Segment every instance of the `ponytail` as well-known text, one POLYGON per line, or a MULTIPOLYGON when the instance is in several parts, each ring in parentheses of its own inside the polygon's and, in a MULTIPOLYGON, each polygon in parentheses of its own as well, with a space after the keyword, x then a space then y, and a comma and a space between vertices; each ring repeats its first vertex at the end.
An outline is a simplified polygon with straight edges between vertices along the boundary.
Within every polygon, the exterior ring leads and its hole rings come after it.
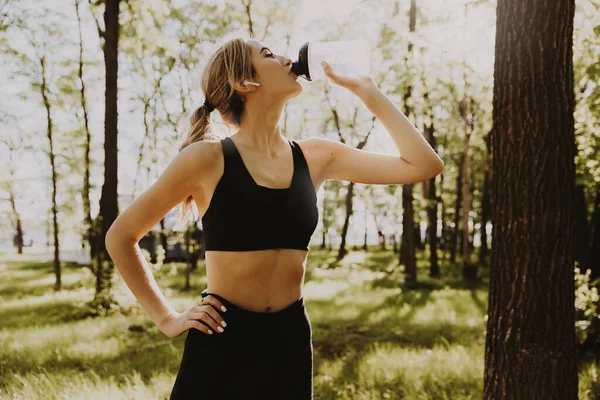
MULTIPOLYGON (((207 139, 214 139, 210 114, 213 109, 207 99, 204 104, 191 112, 187 112, 182 116, 181 120, 185 121, 187 119, 188 123, 184 130, 183 140, 180 142, 178 151, 182 150, 191 144, 207 139)), ((198 210, 193 201, 193 197, 190 194, 180 205, 179 213, 176 222, 177 226, 187 225, 191 213, 195 222, 198 218, 198 210)))

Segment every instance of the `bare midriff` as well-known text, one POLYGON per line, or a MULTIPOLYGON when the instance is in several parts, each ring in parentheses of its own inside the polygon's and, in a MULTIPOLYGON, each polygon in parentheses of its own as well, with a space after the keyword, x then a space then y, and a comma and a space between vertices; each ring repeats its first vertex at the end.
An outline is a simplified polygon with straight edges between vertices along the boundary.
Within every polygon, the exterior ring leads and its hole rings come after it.
POLYGON ((210 293, 215 293, 244 309, 256 312, 274 312, 284 309, 302 296, 306 262, 308 251, 295 249, 268 249, 266 250, 238 251, 220 251, 210 250, 205 252, 208 286, 206 290, 210 293))

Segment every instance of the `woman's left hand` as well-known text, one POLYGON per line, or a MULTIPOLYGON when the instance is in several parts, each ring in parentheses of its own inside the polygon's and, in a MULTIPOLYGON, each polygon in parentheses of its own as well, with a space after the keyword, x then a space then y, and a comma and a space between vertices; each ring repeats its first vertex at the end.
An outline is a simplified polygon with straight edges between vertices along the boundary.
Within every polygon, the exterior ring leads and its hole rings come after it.
POLYGON ((331 81, 341 86, 346 88, 354 93, 356 93, 360 90, 371 85, 375 85, 372 79, 369 75, 348 76, 344 76, 338 75, 334 72, 329 63, 322 61, 321 64, 325 74, 331 81))

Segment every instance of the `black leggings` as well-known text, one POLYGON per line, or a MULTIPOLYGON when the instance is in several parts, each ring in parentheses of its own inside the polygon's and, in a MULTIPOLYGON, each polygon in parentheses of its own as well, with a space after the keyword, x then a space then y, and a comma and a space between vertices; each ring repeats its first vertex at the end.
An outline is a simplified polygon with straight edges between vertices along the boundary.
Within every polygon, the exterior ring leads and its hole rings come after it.
POLYGON ((213 331, 211 335, 193 328, 187 331, 181 364, 170 396, 171 400, 181 399, 268 400, 313 400, 313 382, 312 378, 313 364, 312 329, 303 297, 281 310, 274 312, 258 312, 247 310, 233 304, 226 299, 216 294, 203 291, 202 296, 212 295, 225 305, 228 311, 217 310, 227 324, 222 333, 213 331))

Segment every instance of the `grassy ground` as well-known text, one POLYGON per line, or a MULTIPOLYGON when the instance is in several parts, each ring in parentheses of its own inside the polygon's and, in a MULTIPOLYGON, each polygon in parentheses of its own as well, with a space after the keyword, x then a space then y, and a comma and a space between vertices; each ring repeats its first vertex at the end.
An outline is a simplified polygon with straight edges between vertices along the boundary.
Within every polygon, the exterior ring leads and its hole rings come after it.
MULTIPOLYGON (((395 266, 395 255, 390 251, 352 252, 339 264, 333 262, 335 254, 314 249, 310 251, 305 290, 306 303, 313 329, 315 399, 479 399, 482 393, 487 289, 485 285, 470 287, 460 284, 457 271, 442 265, 442 272, 449 277, 442 281, 433 281, 427 278, 426 262, 420 260, 419 281, 426 283, 421 289, 409 291, 401 288, 401 276, 395 266)), ((118 279, 115 291, 121 304, 133 306, 131 314, 83 319, 77 317, 78 306, 93 298, 93 277, 87 268, 66 262, 63 266, 63 290, 55 294, 52 289, 54 279, 52 264, 33 254, 20 257, 4 253, 0 259, 0 399, 167 399, 181 359, 185 334, 175 340, 165 337, 145 315, 125 286, 118 279), (138 325, 143 329, 129 330, 132 324, 138 325)), ((184 281, 183 264, 166 265, 156 273, 157 281, 167 297, 178 310, 184 310, 207 285, 202 260, 192 278, 193 291, 189 293, 178 291, 184 281)), ((594 399, 600 392, 600 367, 592 362, 581 360, 579 376, 580 399, 594 399)))

